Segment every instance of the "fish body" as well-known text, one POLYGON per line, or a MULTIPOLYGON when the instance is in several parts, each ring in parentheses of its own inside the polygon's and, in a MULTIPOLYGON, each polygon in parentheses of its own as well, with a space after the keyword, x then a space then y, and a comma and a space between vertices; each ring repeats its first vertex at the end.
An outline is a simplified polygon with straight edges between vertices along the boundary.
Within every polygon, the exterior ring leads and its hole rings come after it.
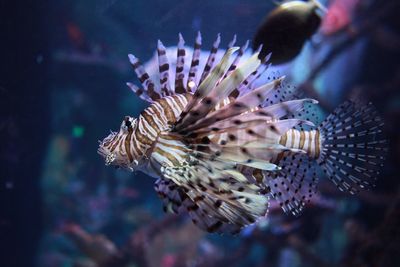
MULTIPOLYGON (((165 165, 182 165, 185 161, 190 150, 186 149, 186 145, 181 136, 175 136, 169 132, 178 120, 188 103, 193 98, 193 93, 187 93, 164 97, 155 101, 141 113, 137 119, 127 116, 124 121, 122 127, 127 127, 127 135, 122 137, 112 133, 113 139, 104 143, 103 149, 108 149, 108 153, 117 153, 115 163, 126 168, 139 169, 149 175, 155 177, 162 175, 160 171, 161 167, 165 165), (129 129, 126 125, 127 121, 130 126, 129 129), (133 159, 143 159, 136 162, 133 159)), ((303 130, 291 129, 281 135, 277 135, 269 140, 271 145, 281 145, 291 149, 299 149, 304 151, 309 157, 318 158, 320 149, 319 130, 313 130, 307 131, 303 130)), ((225 143, 229 136, 225 133, 212 133, 207 136, 213 143, 225 143)), ((285 153, 278 150, 274 153, 270 153, 268 157, 264 156, 264 160, 270 161, 278 164, 285 153)), ((228 105, 231 101, 227 100, 224 105, 228 105)), ((278 118, 274 120, 269 121, 279 122, 278 118)))
POLYGON ((259 27, 253 39, 253 49, 257 49, 261 45, 263 46, 260 54, 262 57, 272 52, 271 60, 273 64, 278 64, 285 63, 295 58, 301 51, 304 44, 318 29, 321 22, 321 17, 316 13, 320 6, 314 1, 305 2, 303 1, 289 1, 278 6, 267 15, 259 27))
POLYGON ((318 104, 314 99, 296 99, 291 87, 285 85, 282 77, 272 78, 269 82, 254 88, 255 81, 268 69, 268 57, 260 60, 258 51, 241 63, 246 45, 235 48, 233 40, 221 59, 216 62, 215 57, 220 41, 220 37, 215 41, 203 69, 198 69, 201 39, 200 33, 196 39, 189 70, 184 69, 186 52, 182 35, 179 40, 176 59, 175 77, 172 83, 165 48, 159 41, 157 50, 159 62, 159 84, 152 80, 137 58, 130 55, 130 61, 142 85, 141 89, 131 83, 127 84, 138 96, 151 104, 136 118, 125 116, 118 132, 113 132, 101 142, 98 151, 105 159, 107 165, 113 165, 131 170, 139 170, 157 178, 155 187, 166 208, 178 213, 187 212, 197 226, 210 232, 227 233, 236 233, 267 214, 270 197, 276 199, 285 212, 298 215, 316 191, 317 178, 315 169, 318 164, 339 189, 353 193, 363 188, 373 186, 384 158, 385 144, 381 137, 383 123, 371 105, 362 107, 352 102, 346 102, 317 127, 310 120, 306 106, 318 104))

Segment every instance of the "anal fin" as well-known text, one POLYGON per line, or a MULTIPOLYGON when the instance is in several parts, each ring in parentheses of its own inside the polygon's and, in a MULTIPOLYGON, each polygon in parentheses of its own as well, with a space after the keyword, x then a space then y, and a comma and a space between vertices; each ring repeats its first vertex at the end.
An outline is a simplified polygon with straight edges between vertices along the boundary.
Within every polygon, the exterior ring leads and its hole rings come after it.
MULTIPOLYGON (((281 170, 274 172, 262 172, 263 182, 266 186, 266 189, 270 196, 275 199, 286 213, 290 213, 294 215, 299 215, 306 203, 310 201, 312 197, 316 192, 316 187, 318 180, 317 178, 315 164, 313 164, 306 154, 288 154, 281 159, 277 164, 283 168, 281 170)), ((254 178, 257 178, 257 173, 253 173, 254 178)))

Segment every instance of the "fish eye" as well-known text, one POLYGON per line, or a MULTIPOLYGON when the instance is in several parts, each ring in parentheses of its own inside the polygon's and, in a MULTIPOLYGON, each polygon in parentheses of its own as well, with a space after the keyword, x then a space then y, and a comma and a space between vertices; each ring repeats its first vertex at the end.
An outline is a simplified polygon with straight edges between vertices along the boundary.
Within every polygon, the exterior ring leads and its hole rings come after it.
POLYGON ((129 128, 130 127, 132 127, 132 123, 130 119, 131 118, 127 116, 126 118, 125 116, 125 126, 129 128))
POLYGON ((124 132, 128 131, 128 130, 133 128, 133 126, 134 118, 129 116, 125 116, 124 120, 122 121, 121 128, 124 132))

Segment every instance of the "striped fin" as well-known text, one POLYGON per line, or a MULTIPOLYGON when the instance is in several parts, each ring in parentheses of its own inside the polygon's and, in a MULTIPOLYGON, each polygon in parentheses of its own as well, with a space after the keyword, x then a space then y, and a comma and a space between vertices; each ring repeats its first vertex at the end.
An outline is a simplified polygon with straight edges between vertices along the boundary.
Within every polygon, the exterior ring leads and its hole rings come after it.
MULTIPOLYGON (((247 40, 245 44, 242 46, 241 47, 237 55, 233 61, 227 72, 224 76, 223 79, 224 79, 234 70, 235 70, 241 58, 247 49, 249 45, 249 40, 247 40)), ((230 96, 231 97, 235 98, 238 96, 239 92, 236 88, 232 92, 230 96)))
POLYGON ((162 97, 167 96, 172 94, 170 87, 169 80, 169 64, 168 59, 166 55, 166 49, 160 40, 158 40, 157 49, 159 65, 160 80, 160 84, 162 97))
POLYGON ((258 192, 260 188, 257 186, 248 182, 244 176, 238 172, 232 171, 227 172, 218 168, 214 168, 211 163, 203 164, 199 164, 180 167, 167 167, 163 169, 163 174, 165 179, 169 179, 178 185, 182 187, 193 203, 193 205, 186 208, 196 225, 209 232, 226 233, 237 233, 243 227, 253 223, 260 217, 266 214, 268 207, 268 198, 258 192))
POLYGON ((133 67, 136 74, 140 81, 143 86, 143 90, 146 91, 147 94, 153 101, 158 99, 161 97, 160 93, 156 91, 155 85, 153 81, 150 78, 148 74, 144 69, 142 65, 139 60, 134 55, 130 54, 128 56, 131 64, 133 67))
POLYGON ((138 96, 142 99, 147 102, 152 103, 153 101, 149 95, 146 93, 148 92, 138 87, 132 83, 128 82, 125 84, 138 96))
POLYGON ((170 179, 159 178, 156 182, 154 188, 163 202, 163 208, 166 213, 169 209, 170 210, 177 214, 187 212, 191 218, 194 224, 204 231, 235 234, 241 231, 242 226, 235 224, 223 222, 217 218, 209 216, 208 208, 196 203, 202 203, 207 198, 206 202, 212 203, 212 207, 219 201, 205 194, 192 191, 190 194, 191 198, 184 192, 190 190, 188 189, 177 185, 170 179))
POLYGON ((353 194, 364 188, 369 188, 374 186, 386 156, 387 148, 387 143, 383 134, 383 130, 384 123, 371 103, 362 107, 351 101, 347 101, 336 109, 335 111, 324 120, 320 127, 322 143, 321 152, 317 161, 332 182, 342 191, 347 191, 353 194))
POLYGON ((195 42, 194 47, 191 64, 188 77, 187 87, 189 92, 193 92, 197 89, 196 78, 197 73, 200 60, 201 46, 202 42, 201 38, 201 34, 202 33, 198 32, 195 42))
POLYGON ((217 38, 213 44, 212 48, 210 51, 210 53, 205 66, 200 80, 199 83, 200 84, 204 81, 210 72, 213 67, 215 60, 216 54, 218 50, 219 45, 221 41, 220 34, 219 35, 218 33, 217 38))
POLYGON ((179 40, 177 48, 177 62, 176 66, 175 87, 175 93, 180 94, 186 93, 186 89, 184 83, 185 74, 184 71, 184 64, 186 52, 185 51, 184 44, 184 40, 181 34, 179 32, 179 40))
POLYGON ((195 225, 201 229, 210 233, 226 234, 226 233, 235 235, 239 233, 244 226, 239 224, 234 224, 226 222, 218 218, 213 217, 209 215, 209 208, 205 205, 211 205, 208 203, 219 203, 218 200, 213 199, 209 196, 196 192, 192 192, 192 198, 201 199, 205 199, 207 196, 207 202, 203 201, 200 202, 201 205, 195 204, 197 205, 188 205, 187 208, 188 213, 192 220, 195 225))
POLYGON ((236 69, 230 73, 228 77, 222 81, 219 85, 214 88, 207 97, 211 98, 215 98, 218 102, 224 99, 229 96, 229 95, 236 86, 241 83, 245 80, 251 75, 251 73, 255 72, 260 65, 260 61, 256 52, 252 57, 245 62, 236 69))
POLYGON ((245 44, 242 46, 241 46, 237 55, 230 66, 227 72, 224 76, 224 78, 228 75, 234 70, 235 70, 241 58, 247 49, 249 45, 249 40, 247 40, 245 44))
MULTIPOLYGON (((226 98, 227 98, 230 93, 235 86, 239 84, 252 72, 257 68, 261 61, 258 58, 258 54, 254 54, 250 59, 245 62, 218 85, 211 90, 202 100, 190 110, 191 117, 186 120, 189 124, 195 123, 200 118, 205 117, 210 111, 214 109, 216 105, 226 98), (194 115, 198 114, 198 116, 194 115)), ((232 48, 227 51, 234 51, 234 48, 232 48)))
POLYGON ((260 217, 265 216, 268 210, 268 206, 267 197, 259 195, 245 193, 243 192, 230 190, 220 194, 223 195, 232 195, 231 198, 237 198, 237 204, 235 203, 224 201, 212 195, 197 191, 190 191, 191 198, 197 200, 197 205, 193 207, 188 207, 188 211, 194 223, 202 229, 208 231, 206 232, 223 234, 227 233, 232 234, 237 234, 245 227, 255 222, 260 217), (260 214, 252 210, 257 205, 262 207, 260 214), (251 205, 251 203, 257 203, 256 205, 251 205))
POLYGON ((182 112, 180 119, 176 125, 174 130, 178 131, 182 129, 193 122, 193 121, 198 120, 200 115, 206 115, 204 114, 199 114, 192 111, 193 107, 197 106, 198 103, 212 91, 215 87, 216 82, 221 78, 226 71, 228 67, 230 55, 238 49, 235 46, 234 48, 228 49, 223 57, 219 63, 199 86, 194 95, 192 99, 186 107, 184 112, 182 112))
MULTIPOLYGON (((264 103, 266 99, 276 92, 278 88, 279 88, 284 77, 280 77, 282 78, 278 79, 259 87, 248 94, 238 98, 234 101, 218 110, 211 113, 202 119, 199 120, 190 127, 188 127, 187 131, 192 131, 212 124, 218 121, 221 121, 241 114, 245 112, 248 112, 264 103)), ((256 114, 263 116, 267 116, 272 117, 271 114, 265 114, 260 111, 255 111, 256 114)))
POLYGON ((253 78, 246 82, 246 85, 242 85, 238 88, 234 88, 237 93, 236 92, 234 98, 239 98, 237 97, 243 96, 251 92, 255 89, 253 86, 253 85, 268 69, 271 65, 272 64, 267 64, 269 65, 265 65, 263 69, 259 70, 254 74, 254 78, 253 78))
MULTIPOLYGON (((235 33, 233 37, 233 38, 228 44, 228 49, 232 48, 235 45, 237 37, 235 33)), ((228 70, 223 77, 217 82, 217 85, 226 78, 227 74, 228 74, 228 70)))

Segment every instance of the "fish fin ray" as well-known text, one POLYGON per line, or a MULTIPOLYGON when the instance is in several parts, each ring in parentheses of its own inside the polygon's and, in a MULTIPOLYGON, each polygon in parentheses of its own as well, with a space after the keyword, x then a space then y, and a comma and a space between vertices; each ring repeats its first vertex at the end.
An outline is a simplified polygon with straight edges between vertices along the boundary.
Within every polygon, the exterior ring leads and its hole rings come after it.
POLYGON ((196 225, 205 230, 211 232, 223 233, 228 232, 232 233, 238 231, 243 227, 253 223, 260 217, 266 214, 268 207, 268 198, 259 193, 259 187, 247 181, 242 174, 230 168, 226 169, 226 163, 220 162, 200 161, 195 164, 192 163, 185 166, 175 167, 165 167, 163 170, 164 179, 169 179, 183 189, 191 201, 186 208, 190 216, 196 221, 196 225))
POLYGON ((275 172, 263 172, 264 179, 264 183, 267 187, 270 197, 276 200, 285 213, 291 214, 296 216, 300 214, 307 203, 309 202, 316 192, 318 182, 315 165, 308 157, 307 155, 301 154, 285 153, 281 161, 277 164, 283 168, 275 172))
POLYGON ((159 88, 157 88, 155 84, 151 79, 149 75, 145 70, 138 58, 131 54, 128 55, 131 64, 137 76, 143 87, 143 89, 150 98, 154 101, 161 98, 161 94, 160 93, 159 88))
POLYGON ((316 160, 330 180, 342 191, 347 191, 353 194, 356 193, 362 189, 374 187, 387 153, 387 142, 383 130, 384 123, 371 103, 362 107, 353 101, 347 101, 341 105, 321 123, 320 127, 322 143, 320 157, 316 160))

